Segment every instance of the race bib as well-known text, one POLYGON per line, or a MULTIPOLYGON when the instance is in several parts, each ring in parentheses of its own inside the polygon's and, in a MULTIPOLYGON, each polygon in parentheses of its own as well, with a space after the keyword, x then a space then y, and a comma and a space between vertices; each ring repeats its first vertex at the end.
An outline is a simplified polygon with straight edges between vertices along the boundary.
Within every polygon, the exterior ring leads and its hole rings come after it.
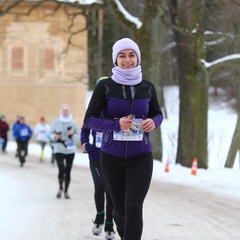
POLYGON ((21 130, 20 131, 20 136, 28 136, 28 129, 23 129, 21 130))
POLYGON ((74 141, 70 140, 67 140, 64 142, 67 149, 71 149, 72 150, 76 149, 76 147, 74 141))
POLYGON ((136 118, 133 122, 131 127, 129 128, 131 129, 123 130, 118 131, 120 132, 114 131, 113 134, 113 139, 117 141, 142 141, 143 139, 143 132, 140 128, 140 124, 143 120, 144 119, 136 118))
POLYGON ((103 137, 103 133, 101 132, 96 132, 96 141, 95 145, 97 148, 101 148, 103 137))

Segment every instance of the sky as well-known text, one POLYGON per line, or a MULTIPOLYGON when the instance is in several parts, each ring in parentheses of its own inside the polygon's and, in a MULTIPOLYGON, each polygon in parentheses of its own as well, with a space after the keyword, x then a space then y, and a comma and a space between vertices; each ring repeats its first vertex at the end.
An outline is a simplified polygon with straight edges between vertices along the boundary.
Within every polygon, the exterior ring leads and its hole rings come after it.
MULTIPOLYGON (((232 102, 219 101, 222 100, 225 93, 223 89, 219 91, 219 98, 216 99, 212 97, 209 98, 208 125, 208 139, 209 161, 209 165, 208 169, 197 169, 197 175, 191 175, 192 170, 191 168, 187 168, 175 163, 177 144, 178 121, 179 103, 178 93, 179 95, 178 87, 165 87, 164 94, 168 118, 163 120, 161 127, 163 148, 163 157, 162 162, 154 159, 154 167, 153 178, 162 182, 178 184, 205 189, 220 195, 226 195, 234 197, 240 197, 240 184, 239 154, 237 154, 233 169, 224 168, 224 166, 237 120, 237 113, 231 108, 232 102), (169 166, 169 172, 165 172, 166 163, 169 158, 170 163, 169 166)), ((74 164, 85 167, 89 166, 88 154, 83 154, 79 148, 76 154, 74 164)), ((40 146, 36 143, 31 143, 29 146, 29 155, 38 155, 40 152, 40 146)), ((45 150, 45 156, 50 162, 51 153, 51 149, 48 145, 45 150)), ((16 147, 15 142, 9 142, 7 149, 9 151, 15 151, 16 147)), ((91 96, 92 92, 88 92, 86 102, 87 104, 91 96)), ((213 89, 209 89, 209 95, 211 96, 213 89)))

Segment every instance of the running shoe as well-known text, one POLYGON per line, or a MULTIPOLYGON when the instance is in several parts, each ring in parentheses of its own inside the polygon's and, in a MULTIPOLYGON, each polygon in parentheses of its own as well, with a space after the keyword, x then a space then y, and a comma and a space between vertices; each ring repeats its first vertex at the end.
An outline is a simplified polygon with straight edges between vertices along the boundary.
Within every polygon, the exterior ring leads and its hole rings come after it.
POLYGON ((57 199, 61 198, 62 193, 62 189, 59 189, 57 193, 56 198, 59 198, 57 199))
POLYGON ((105 238, 106 240, 110 240, 115 239, 115 232, 113 231, 108 231, 106 232, 105 230, 105 238))
POLYGON ((68 193, 66 191, 64 194, 65 199, 70 199, 70 197, 68 193))
POLYGON ((93 223, 93 226, 92 231, 93 235, 100 235, 102 231, 103 227, 103 224, 99 224, 93 223))

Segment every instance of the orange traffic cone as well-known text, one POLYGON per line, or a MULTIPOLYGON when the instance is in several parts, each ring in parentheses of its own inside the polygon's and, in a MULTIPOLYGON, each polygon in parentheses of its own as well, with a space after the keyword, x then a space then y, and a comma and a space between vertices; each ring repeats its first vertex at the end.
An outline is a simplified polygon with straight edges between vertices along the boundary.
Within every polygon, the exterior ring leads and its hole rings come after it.
POLYGON ((170 160, 168 159, 167 158, 165 168, 164 172, 169 172, 169 168, 170 160))
POLYGON ((197 158, 194 158, 192 165, 191 172, 192 175, 197 175, 197 170, 198 162, 197 158))

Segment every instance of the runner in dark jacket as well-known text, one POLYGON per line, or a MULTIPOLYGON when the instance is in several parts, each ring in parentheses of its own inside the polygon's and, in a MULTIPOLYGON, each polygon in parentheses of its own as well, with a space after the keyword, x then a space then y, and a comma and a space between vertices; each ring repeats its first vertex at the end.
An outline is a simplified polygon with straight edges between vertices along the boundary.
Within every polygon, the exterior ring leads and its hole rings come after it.
POLYGON ((97 211, 93 226, 92 231, 94 235, 99 235, 102 231, 103 225, 104 227, 105 235, 105 239, 114 239, 114 234, 112 214, 113 210, 112 202, 109 193, 106 188, 105 183, 104 177, 102 171, 100 163, 100 151, 102 140, 102 132, 98 132, 87 128, 84 125, 81 130, 81 148, 84 152, 88 153, 90 169, 92 176, 94 184, 94 196, 96 211, 97 211), (90 141, 90 136, 92 136, 92 141, 90 141), (106 206, 106 212, 104 211, 106 206), (106 222, 105 219, 105 215, 106 217, 106 222))
POLYGON ((0 138, 2 151, 3 155, 5 153, 7 153, 6 150, 8 139, 9 124, 5 121, 5 117, 6 116, 2 115, 0 117, 0 138))
POLYGON ((31 138, 33 133, 30 127, 30 126, 25 123, 25 117, 23 116, 21 116, 19 120, 19 124, 17 125, 16 126, 13 133, 13 137, 16 139, 18 147, 18 155, 20 163, 21 168, 22 167, 26 160, 26 156, 28 155, 28 142, 30 138, 31 138))
POLYGON ((87 128, 95 130, 99 130, 103 131, 103 140, 101 150, 101 164, 105 179, 108 188, 113 202, 114 210, 114 218, 120 238, 126 240, 140 240, 142 235, 143 225, 142 213, 143 203, 149 188, 151 180, 153 167, 152 146, 150 141, 149 132, 159 127, 163 119, 156 92, 154 85, 149 80, 143 80, 140 63, 141 61, 141 55, 137 44, 130 39, 125 38, 116 42, 113 47, 112 57, 114 66, 112 70, 113 74, 112 77, 101 81, 97 84, 87 109, 84 122, 87 128), (103 112, 103 119, 99 116, 103 112))

